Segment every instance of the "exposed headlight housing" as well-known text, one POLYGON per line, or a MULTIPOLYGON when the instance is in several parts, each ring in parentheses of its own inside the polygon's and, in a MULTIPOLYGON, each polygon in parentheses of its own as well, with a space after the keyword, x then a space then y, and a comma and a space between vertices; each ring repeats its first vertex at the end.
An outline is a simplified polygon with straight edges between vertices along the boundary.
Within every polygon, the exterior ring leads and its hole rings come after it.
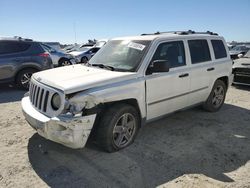
POLYGON ((61 98, 59 94, 57 93, 55 93, 52 97, 51 101, 51 105, 54 110, 58 110, 60 108, 61 104, 61 98))

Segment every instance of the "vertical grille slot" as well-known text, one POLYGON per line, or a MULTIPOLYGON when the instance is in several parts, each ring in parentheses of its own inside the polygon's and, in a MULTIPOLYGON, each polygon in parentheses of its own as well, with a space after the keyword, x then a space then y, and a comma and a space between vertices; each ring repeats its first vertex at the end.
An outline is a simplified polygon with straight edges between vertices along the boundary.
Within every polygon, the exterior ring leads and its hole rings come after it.
POLYGON ((38 103, 38 99, 40 90, 40 87, 38 87, 36 95, 35 103, 35 107, 37 107, 38 103))
POLYGON ((46 112, 47 108, 47 104, 49 95, 49 91, 46 91, 44 102, 43 107, 43 111, 46 112))
POLYGON ((30 100, 31 102, 32 100, 32 94, 34 85, 31 83, 29 92, 30 100))
POLYGON ((35 97, 37 86, 35 86, 32 96, 32 103, 34 106, 35 101, 35 97))
POLYGON ((43 99, 44 89, 41 90, 41 91, 39 103, 39 110, 41 110, 42 103, 43 99))

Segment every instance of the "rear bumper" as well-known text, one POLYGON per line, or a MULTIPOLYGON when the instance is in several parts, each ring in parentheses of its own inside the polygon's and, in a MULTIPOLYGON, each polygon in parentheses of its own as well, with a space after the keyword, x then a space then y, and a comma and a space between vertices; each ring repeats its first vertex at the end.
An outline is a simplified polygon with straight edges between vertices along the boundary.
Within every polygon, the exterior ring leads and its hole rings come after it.
POLYGON ((70 115, 61 115, 57 117, 50 118, 42 114, 35 109, 30 102, 29 97, 24 97, 22 100, 22 107, 23 113, 27 122, 36 130, 37 130, 38 134, 45 138, 50 140, 61 144, 71 148, 83 148, 87 141, 91 131, 94 124, 95 119, 96 115, 83 116, 77 117, 70 115))

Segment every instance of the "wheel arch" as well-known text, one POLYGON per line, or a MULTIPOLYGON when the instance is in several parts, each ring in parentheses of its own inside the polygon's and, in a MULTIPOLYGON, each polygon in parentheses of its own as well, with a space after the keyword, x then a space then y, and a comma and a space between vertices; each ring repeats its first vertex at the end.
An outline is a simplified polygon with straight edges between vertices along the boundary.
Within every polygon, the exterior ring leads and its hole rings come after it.
POLYGON ((15 74, 14 79, 15 83, 17 80, 18 74, 22 71, 28 69, 33 69, 37 71, 41 71, 42 69, 39 67, 34 65, 31 65, 27 66, 23 66, 18 69, 15 74))
POLYGON ((99 118, 100 119, 106 111, 108 108, 112 108, 114 105, 121 104, 125 104, 133 106, 138 112, 139 117, 140 121, 139 124, 140 128, 145 124, 146 120, 146 118, 143 118, 141 113, 139 105, 137 100, 133 98, 129 98, 131 99, 127 99, 116 101, 108 102, 100 104, 91 109, 86 110, 85 113, 87 114, 96 113, 97 115, 97 123, 99 118))
POLYGON ((224 82, 226 86, 227 90, 229 87, 229 80, 228 76, 224 76, 220 77, 216 80, 220 80, 224 82))
POLYGON ((63 60, 69 60, 69 58, 64 57, 60 57, 58 61, 58 63, 63 60))

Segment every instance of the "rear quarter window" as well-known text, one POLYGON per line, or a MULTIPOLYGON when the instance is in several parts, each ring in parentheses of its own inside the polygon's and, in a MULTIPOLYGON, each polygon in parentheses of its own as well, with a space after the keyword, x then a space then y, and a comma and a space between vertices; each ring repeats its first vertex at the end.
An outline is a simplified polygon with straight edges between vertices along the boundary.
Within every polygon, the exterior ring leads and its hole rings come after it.
POLYGON ((210 61, 211 59, 211 57, 209 49, 207 40, 203 40, 205 39, 201 40, 189 40, 188 42, 191 58, 192 64, 195 64, 210 61))
POLYGON ((30 46, 30 44, 21 42, 14 42, 10 41, 12 42, 2 41, 4 42, 0 42, 0 54, 8 54, 22 52, 27 50, 30 46))
POLYGON ((227 57, 227 55, 225 47, 223 41, 219 40, 211 40, 212 45, 213 47, 215 58, 218 59, 227 57))

